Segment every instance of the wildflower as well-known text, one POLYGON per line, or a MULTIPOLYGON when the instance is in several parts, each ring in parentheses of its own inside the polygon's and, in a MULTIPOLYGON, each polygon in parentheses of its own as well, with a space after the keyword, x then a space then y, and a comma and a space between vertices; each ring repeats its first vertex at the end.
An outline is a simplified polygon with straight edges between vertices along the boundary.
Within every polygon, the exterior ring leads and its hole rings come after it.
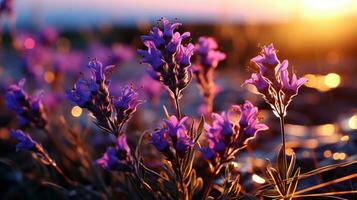
POLYGON ((308 80, 305 78, 300 78, 298 79, 296 74, 294 72, 290 81, 289 74, 289 73, 287 69, 288 67, 288 62, 286 62, 286 64, 281 66, 279 70, 278 69, 280 80, 281 80, 282 90, 284 93, 285 94, 284 99, 284 104, 288 106, 289 102, 292 98, 293 97, 297 95, 298 91, 298 89, 308 80))
POLYGON ((184 124, 188 117, 184 117, 179 121, 176 116, 172 115, 170 118, 164 121, 166 126, 165 126, 158 130, 153 133, 152 134, 151 142, 150 143, 154 145, 159 151, 164 153, 167 157, 171 157, 176 152, 180 156, 184 156, 187 151, 193 144, 187 133, 188 132, 186 127, 184 124))
POLYGON ((187 86, 191 80, 192 74, 190 67, 191 65, 190 59, 193 54, 194 46, 190 43, 185 46, 181 42, 190 36, 190 32, 180 33, 174 31, 182 24, 176 23, 171 24, 167 19, 163 18, 160 21, 161 27, 154 27, 148 35, 140 36, 143 43, 147 48, 147 50, 138 49, 138 54, 143 57, 142 62, 151 65, 150 75, 156 80, 158 80, 167 87, 171 95, 176 101, 180 98, 182 90, 187 87, 187 86))
POLYGON ((122 89, 119 96, 114 98, 113 99, 113 103, 116 110, 118 124, 124 123, 130 119, 132 115, 136 110, 137 107, 142 101, 138 99, 138 94, 134 89, 132 86, 126 86, 122 88, 122 89))
POLYGON ((196 51, 199 56, 200 60, 200 64, 204 67, 209 69, 210 68, 216 68, 219 62, 225 59, 227 55, 215 49, 219 48, 218 47, 217 43, 214 38, 210 37, 200 37, 198 41, 198 44, 196 44, 196 51))
POLYGON ((83 78, 79 78, 81 79, 78 79, 73 88, 73 89, 67 92, 67 95, 70 100, 74 102, 79 106, 83 108, 87 108, 94 104, 94 95, 98 89, 98 87, 94 80, 87 80, 83 78))
POLYGON ((17 142, 18 142, 16 146, 16 151, 23 150, 30 150, 30 151, 34 150, 37 143, 28 135, 26 134, 22 131, 18 129, 19 130, 12 130, 10 131, 10 135, 15 138, 16 138, 17 142))
POLYGON ((292 99, 298 93, 298 89, 308 80, 305 78, 300 78, 300 80, 294 72, 290 81, 288 70, 288 61, 286 60, 280 62, 276 54, 276 50, 274 48, 272 44, 263 47, 261 54, 250 60, 258 66, 259 70, 257 73, 253 73, 250 79, 246 80, 243 85, 247 84, 251 84, 255 86, 260 94, 262 94, 265 100, 272 108, 275 115, 280 116, 286 116, 286 110, 292 99))
POLYGON ((88 65, 88 68, 90 68, 92 73, 92 77, 91 79, 98 83, 102 83, 103 82, 106 84, 108 84, 107 79, 110 74, 114 68, 115 66, 116 65, 103 66, 103 64, 99 61, 95 59, 94 59, 90 61, 88 65))
POLYGON ((194 73, 197 80, 198 86, 204 99, 204 105, 206 108, 206 115, 212 113, 213 106, 213 102, 216 91, 216 87, 213 79, 214 73, 215 68, 217 67, 219 62, 225 59, 226 55, 223 53, 217 50, 218 46, 216 41, 211 37, 200 37, 197 44, 195 46, 195 52, 197 53, 199 62, 195 65, 194 73))
POLYGON ((10 85, 7 92, 6 91, 5 98, 7 107, 14 111, 18 116, 22 125, 29 125, 31 124, 39 128, 43 128, 46 126, 47 122, 43 107, 42 100, 41 102, 42 93, 39 93, 36 97, 28 96, 27 93, 22 89, 25 83, 25 79, 21 79, 18 84, 10 85))
POLYGON ((104 169, 109 171, 112 170, 116 170, 120 171, 129 172, 133 170, 133 159, 131 155, 130 149, 127 143, 127 139, 125 134, 121 134, 117 139, 116 146, 114 147, 109 147, 107 150, 100 159, 96 160, 96 163, 104 169))
POLYGON ((224 162, 229 156, 232 152, 236 152, 244 146, 250 140, 254 138, 257 132, 269 129, 266 125, 259 123, 258 115, 258 109, 252 105, 248 100, 242 105, 236 105, 232 106, 229 112, 222 112, 221 114, 213 113, 212 116, 213 121, 211 125, 207 123, 205 125, 205 134, 208 141, 208 146, 200 149, 205 159, 211 160, 217 162, 224 162), (233 114, 237 114, 239 116, 238 120, 234 120, 233 114))

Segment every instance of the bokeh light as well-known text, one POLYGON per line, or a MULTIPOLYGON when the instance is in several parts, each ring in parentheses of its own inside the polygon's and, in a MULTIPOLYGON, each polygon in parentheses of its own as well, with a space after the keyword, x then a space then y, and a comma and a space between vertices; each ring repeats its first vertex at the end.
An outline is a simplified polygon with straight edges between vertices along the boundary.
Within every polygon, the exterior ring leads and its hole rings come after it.
POLYGON ((264 184, 266 182, 265 179, 256 174, 253 174, 252 176, 252 180, 256 183, 260 184, 264 184))
POLYGON ((79 107, 79 106, 76 106, 72 107, 71 111, 71 115, 74 117, 80 117, 82 113, 82 108, 79 107))

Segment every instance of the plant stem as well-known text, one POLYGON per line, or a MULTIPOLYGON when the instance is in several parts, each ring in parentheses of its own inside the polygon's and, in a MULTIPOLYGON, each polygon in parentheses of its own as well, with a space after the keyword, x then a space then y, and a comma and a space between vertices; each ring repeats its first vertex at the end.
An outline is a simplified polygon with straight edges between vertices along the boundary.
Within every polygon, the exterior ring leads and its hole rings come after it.
POLYGON ((177 174, 180 180, 179 179, 180 185, 180 186, 185 197, 184 199, 186 199, 186 190, 183 176, 182 171, 182 169, 180 161, 178 156, 176 153, 177 172, 179 174, 177 174))
POLYGON ((181 112, 180 107, 178 94, 175 92, 174 95, 175 104, 177 116, 180 120, 181 118, 181 112))
POLYGON ((286 150, 285 133, 284 123, 285 124, 284 116, 280 116, 281 136, 283 152, 283 156, 284 158, 283 163, 284 171, 284 175, 283 179, 289 178, 287 176, 287 163, 286 150))
POLYGON ((209 195, 211 191, 213 185, 213 181, 218 173, 219 168, 220 170, 221 163, 220 165, 216 165, 218 166, 214 169, 212 176, 211 175, 207 182, 207 186, 205 191, 204 192, 202 199, 203 200, 207 199, 207 198, 209 195))

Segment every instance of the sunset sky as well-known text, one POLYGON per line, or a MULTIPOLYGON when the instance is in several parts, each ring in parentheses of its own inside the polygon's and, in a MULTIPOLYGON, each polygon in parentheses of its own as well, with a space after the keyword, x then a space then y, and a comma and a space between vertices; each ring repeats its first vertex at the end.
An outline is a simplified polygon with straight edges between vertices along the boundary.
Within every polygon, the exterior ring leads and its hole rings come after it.
POLYGON ((304 20, 333 18, 352 15, 356 16, 357 10, 357 2, 352 0, 254 0, 250 1, 240 0, 182 0, 178 1, 160 0, 150 1, 146 0, 70 0, 15 0, 15 9, 18 15, 17 20, 19 25, 26 25, 34 22, 41 25, 53 25, 63 27, 67 27, 90 26, 97 23, 114 23, 124 25, 133 25, 139 22, 145 22, 149 19, 154 20, 163 16, 171 18, 177 17, 182 21, 216 23, 224 22, 245 23, 269 23, 282 22, 296 20, 304 20))

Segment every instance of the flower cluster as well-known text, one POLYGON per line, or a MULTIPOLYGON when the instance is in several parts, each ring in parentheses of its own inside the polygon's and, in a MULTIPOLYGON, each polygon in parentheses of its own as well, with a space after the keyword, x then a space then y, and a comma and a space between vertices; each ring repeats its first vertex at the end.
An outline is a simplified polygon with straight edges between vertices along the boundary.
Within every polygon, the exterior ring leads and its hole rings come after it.
POLYGON ((262 94, 267 103, 270 104, 276 115, 281 116, 286 115, 286 110, 291 101, 293 97, 297 95, 299 88, 308 80, 305 78, 298 78, 296 74, 293 71, 291 79, 289 76, 288 67, 288 61, 286 60, 280 62, 276 54, 276 50, 274 48, 272 44, 267 46, 263 46, 261 54, 250 60, 260 69, 257 73, 253 73, 250 79, 246 80, 244 84, 252 84, 257 88, 258 92, 262 94))
POLYGON ((150 143, 154 145, 158 151, 162 152, 166 157, 171 158, 175 155, 175 151, 179 156, 183 157, 189 148, 194 144, 188 135, 188 130, 184 124, 188 117, 184 117, 179 121, 176 116, 172 115, 169 119, 165 120, 165 126, 158 130, 152 133, 152 137, 150 143))
POLYGON ((200 37, 197 44, 196 43, 195 51, 197 54, 199 59, 199 63, 195 66, 194 71, 198 84, 200 90, 204 98, 204 102, 207 109, 207 114, 212 113, 213 101, 216 92, 216 88, 213 80, 214 72, 219 62, 225 59, 226 55, 223 52, 216 50, 218 47, 217 43, 214 38, 210 37, 200 37))
POLYGON ((190 68, 191 64, 190 59, 194 52, 194 45, 190 43, 186 45, 182 45, 182 41, 190 36, 189 31, 182 34, 174 31, 182 24, 176 23, 171 24, 167 19, 163 18, 160 21, 162 27, 154 27, 149 34, 141 37, 142 41, 147 48, 147 50, 138 49, 138 54, 143 57, 142 62, 150 65, 149 73, 151 77, 162 82, 169 90, 171 95, 175 98, 180 98, 181 92, 189 83, 192 77, 190 68))
POLYGON ((37 142, 36 142, 28 135, 23 132, 24 131, 18 130, 11 130, 10 133, 11 137, 15 138, 17 141, 18 142, 16 146, 16 151, 23 150, 27 150, 34 151, 36 148, 37 142))
POLYGON ((133 158, 132 158, 130 149, 127 143, 127 139, 125 134, 121 134, 117 139, 116 146, 114 147, 108 147, 107 151, 104 154, 100 159, 96 160, 96 163, 104 169, 109 171, 111 170, 126 171, 128 172, 133 171, 133 158))
POLYGON ((22 89, 25 83, 25 79, 23 79, 17 84, 10 85, 6 93, 5 98, 7 107, 14 111, 17 115, 20 120, 20 124, 25 126, 28 125, 32 125, 36 127, 41 129, 45 128, 47 123, 46 116, 44 112, 43 105, 41 100, 42 92, 35 97, 30 96, 22 89))
POLYGON ((82 77, 76 81, 73 89, 67 92, 68 98, 79 106, 87 109, 92 113, 96 120, 97 125, 104 130, 116 135, 120 133, 120 128, 127 122, 136 110, 136 107, 142 102, 138 99, 138 95, 132 86, 124 86, 119 96, 115 97, 110 95, 109 88, 110 80, 108 79, 115 65, 108 66, 104 66, 97 60, 95 59, 90 61, 88 66, 92 73, 91 79, 86 79, 82 77))
POLYGON ((234 105, 229 112, 222 112, 222 114, 213 113, 212 115, 213 121, 212 125, 205 123, 205 133, 208 140, 208 147, 201 148, 202 153, 205 158, 216 162, 224 161, 234 154, 250 140, 255 137, 256 133, 263 130, 267 130, 268 128, 266 125, 259 123, 258 115, 258 111, 257 107, 254 107, 252 103, 247 100, 242 106, 234 105))

